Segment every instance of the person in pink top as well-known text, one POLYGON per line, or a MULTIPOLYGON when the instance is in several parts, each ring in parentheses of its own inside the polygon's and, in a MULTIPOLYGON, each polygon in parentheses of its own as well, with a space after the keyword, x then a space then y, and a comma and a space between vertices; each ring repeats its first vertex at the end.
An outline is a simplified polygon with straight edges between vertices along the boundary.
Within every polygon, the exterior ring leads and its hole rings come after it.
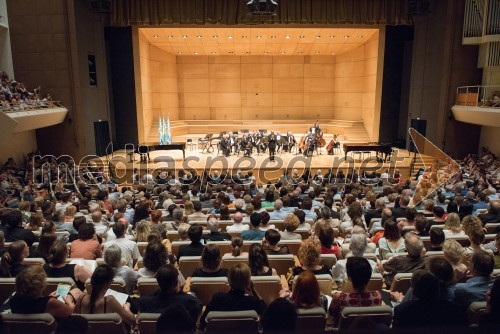
POLYGON ((88 223, 84 223, 79 227, 78 234, 78 239, 72 242, 71 247, 71 258, 82 258, 88 260, 94 260, 97 258, 102 257, 102 251, 101 246, 97 240, 97 238, 93 224, 88 223))

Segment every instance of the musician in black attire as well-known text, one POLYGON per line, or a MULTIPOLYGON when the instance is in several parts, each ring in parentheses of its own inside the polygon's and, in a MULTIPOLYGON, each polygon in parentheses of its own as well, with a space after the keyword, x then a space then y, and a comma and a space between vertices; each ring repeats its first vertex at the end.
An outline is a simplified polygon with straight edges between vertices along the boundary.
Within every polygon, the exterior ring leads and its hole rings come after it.
POLYGON ((270 161, 275 161, 275 154, 277 142, 276 134, 273 130, 270 135, 268 137, 268 144, 270 161))
POLYGON ((243 134, 243 137, 240 142, 240 150, 243 151, 245 156, 250 156, 251 151, 252 147, 252 142, 250 136, 250 135, 246 134, 243 134))
POLYGON ((260 133, 256 131, 251 135, 250 139, 251 138, 252 147, 254 147, 257 149, 257 153, 260 154, 260 140, 261 142, 260 133))
POLYGON ((220 145, 221 149, 223 152, 224 156, 229 157, 230 155, 231 146, 230 145, 230 140, 228 136, 229 135, 225 135, 221 138, 220 145))
POLYGON ((320 127, 319 126, 318 122, 315 122, 311 128, 310 126, 310 133, 312 133, 312 135, 315 135, 321 131, 320 127))
POLYGON ((284 148, 285 152, 287 152, 291 153, 292 149, 296 144, 296 141, 294 136, 291 131, 288 131, 287 135, 285 138, 286 140, 284 144, 284 148))
POLYGON ((316 147, 317 143, 316 135, 314 133, 310 132, 306 138, 306 149, 304 152, 304 156, 306 156, 306 157, 313 153, 316 147))

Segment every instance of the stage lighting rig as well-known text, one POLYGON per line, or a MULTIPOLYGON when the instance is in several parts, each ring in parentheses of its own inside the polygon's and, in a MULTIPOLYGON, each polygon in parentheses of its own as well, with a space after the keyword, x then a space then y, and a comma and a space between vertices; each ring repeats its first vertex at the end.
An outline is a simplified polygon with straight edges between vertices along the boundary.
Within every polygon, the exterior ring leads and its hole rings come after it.
POLYGON ((248 0, 246 3, 247 7, 249 11, 248 15, 273 16, 277 15, 276 14, 276 10, 278 6, 278 1, 276 0, 248 0))

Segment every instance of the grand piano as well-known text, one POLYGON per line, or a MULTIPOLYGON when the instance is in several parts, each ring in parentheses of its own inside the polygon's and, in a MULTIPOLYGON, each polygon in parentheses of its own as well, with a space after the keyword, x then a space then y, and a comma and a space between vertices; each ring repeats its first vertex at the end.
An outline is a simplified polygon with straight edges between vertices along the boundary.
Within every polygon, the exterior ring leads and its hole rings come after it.
POLYGON ((345 153, 345 157, 346 161, 348 152, 352 152, 356 151, 361 152, 372 152, 372 151, 376 152, 378 158, 378 153, 385 154, 384 159, 384 163, 386 160, 388 155, 392 154, 392 149, 391 145, 387 144, 375 143, 345 143, 343 147, 345 153))
POLYGON ((145 162, 147 156, 147 160, 150 160, 149 153, 149 152, 161 150, 182 150, 183 154, 183 159, 185 159, 185 155, 186 143, 184 142, 173 142, 169 144, 168 144, 149 145, 143 144, 138 145, 136 149, 136 153, 139 153, 141 158, 141 162, 145 162))

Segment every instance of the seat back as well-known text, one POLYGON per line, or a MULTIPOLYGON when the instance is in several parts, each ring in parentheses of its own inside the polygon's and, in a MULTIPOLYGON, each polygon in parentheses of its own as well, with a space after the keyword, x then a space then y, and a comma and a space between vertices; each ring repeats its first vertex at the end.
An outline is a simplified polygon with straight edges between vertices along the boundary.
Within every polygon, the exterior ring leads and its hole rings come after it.
POLYGON ((234 332, 250 334, 259 334, 258 329, 259 317, 255 311, 251 310, 252 311, 231 311, 227 312, 213 311, 209 312, 206 318, 206 334, 217 333, 234 333, 234 332))
POLYGON ((231 243, 231 241, 208 241, 207 244, 213 244, 217 245, 221 255, 223 255, 227 253, 231 253, 233 249, 231 243))
POLYGON ((100 334, 104 333, 109 334, 126 334, 127 332, 126 328, 122 319, 117 313, 106 313, 102 314, 82 314, 82 316, 88 320, 90 330, 87 332, 90 334, 100 334))
POLYGON ((444 252, 442 251, 427 251, 424 256, 424 258, 433 257, 444 257, 444 252))
POLYGON ((300 308, 297 310, 298 316, 296 326, 296 331, 317 332, 322 332, 325 330, 326 322, 326 313, 323 307, 315 307, 308 309, 300 308))
POLYGON ((157 332, 156 329, 157 321, 159 317, 162 314, 158 313, 140 313, 137 318, 137 321, 139 332, 149 334, 149 333, 153 334, 157 332))
POLYGON ((201 260, 201 256, 184 256, 179 259, 179 268, 184 277, 188 277, 192 276, 193 271, 197 268, 201 268, 202 266, 201 260))
POLYGON ((229 269, 233 267, 234 265, 239 264, 248 264, 248 257, 247 255, 243 256, 239 256, 235 257, 230 255, 228 256, 223 256, 222 259, 221 264, 221 268, 229 269))
POLYGON ((339 323, 339 330, 350 330, 355 329, 368 328, 373 327, 374 324, 384 324, 389 327, 392 322, 392 308, 389 306, 370 306, 368 307, 345 307, 342 312, 339 323))
MULTIPOLYGON (((384 282, 382 274, 378 273, 372 273, 372 275, 366 287, 367 291, 378 291, 382 290, 383 284, 384 282)), ((348 280, 345 280, 341 290, 344 292, 351 292, 353 291, 352 282, 348 280)))
POLYGON ((56 328, 56 322, 54 318, 48 313, 43 313, 39 314, 2 314, 3 321, 5 333, 10 333, 14 334, 21 333, 37 333, 48 334, 53 332, 56 328), (34 330, 36 327, 36 331, 34 330))
POLYGON ((405 294, 411 286, 411 278, 413 274, 411 273, 400 273, 396 274, 391 285, 390 289, 391 293, 396 291, 405 294))
POLYGON ((336 258, 335 254, 321 254, 320 257, 320 264, 325 265, 329 268, 331 268, 335 265, 337 261, 337 256, 336 258))
POLYGON ((485 229, 486 227, 487 234, 492 234, 496 233, 497 229, 500 228, 500 223, 489 223, 485 224, 485 229))
POLYGON ((137 285, 140 297, 141 296, 150 296, 154 294, 159 288, 156 278, 153 278, 139 277, 137 285))
POLYGON ((0 303, 3 303, 2 304, 16 291, 15 278, 0 278, 0 303))
POLYGON ((213 277, 209 278, 201 277, 192 277, 190 283, 190 291, 196 294, 196 296, 200 302, 204 305, 208 305, 212 298, 214 294, 220 292, 224 293, 229 291, 230 287, 228 283, 228 279, 225 277, 213 277))
POLYGON ((257 291, 260 295, 266 304, 267 306, 273 301, 279 297, 279 293, 282 288, 280 277, 276 275, 277 276, 252 276, 251 279, 257 291))
POLYGON ((294 257, 292 254, 285 254, 283 255, 268 255, 269 266, 274 269, 275 269, 278 275, 285 275, 289 272, 289 268, 293 268, 295 266, 295 262, 294 257))
POLYGON ((487 305, 487 301, 478 301, 480 302, 475 302, 471 303, 469 307, 467 312, 469 323, 469 325, 475 325, 479 324, 479 321, 481 317, 484 313, 487 305))
POLYGON ((173 241, 171 244, 171 249, 173 254, 177 257, 178 257, 179 253, 179 249, 181 245, 187 245, 191 243, 191 241, 173 241))
POLYGON ((287 245, 289 249, 291 254, 296 255, 298 254, 298 251, 302 243, 302 240, 283 240, 278 243, 278 245, 283 246, 287 245))
POLYGON ((68 277, 65 277, 61 278, 48 278, 46 279, 47 283, 45 288, 43 292, 43 296, 47 296, 51 293, 57 290, 58 285, 61 284, 65 284, 70 285, 72 289, 73 288, 75 287, 75 283, 72 278, 68 277))
POLYGON ((22 264, 26 266, 33 265, 38 265, 42 266, 45 264, 45 260, 42 258, 25 258, 22 264))
POLYGON ((180 237, 178 232, 176 231, 167 231, 166 237, 170 242, 179 241, 180 237))
POLYGON ((491 275, 492 280, 497 279, 495 278, 500 277, 500 269, 494 269, 491 275))
MULTIPOLYGON (((320 289, 320 291, 324 294, 331 297, 333 285, 333 277, 328 274, 322 274, 320 275, 315 275, 316 278, 318 282, 320 289)), ((293 286, 294 287, 296 283, 298 276, 298 275, 294 277, 293 286)))
POLYGON ((307 228, 299 228, 295 230, 294 233, 297 233, 301 235, 302 240, 305 240, 309 238, 311 234, 310 235, 310 230, 307 228))
POLYGON ((144 256, 144 252, 148 244, 147 242, 137 242, 138 249, 140 254, 142 255, 140 256, 144 256))

